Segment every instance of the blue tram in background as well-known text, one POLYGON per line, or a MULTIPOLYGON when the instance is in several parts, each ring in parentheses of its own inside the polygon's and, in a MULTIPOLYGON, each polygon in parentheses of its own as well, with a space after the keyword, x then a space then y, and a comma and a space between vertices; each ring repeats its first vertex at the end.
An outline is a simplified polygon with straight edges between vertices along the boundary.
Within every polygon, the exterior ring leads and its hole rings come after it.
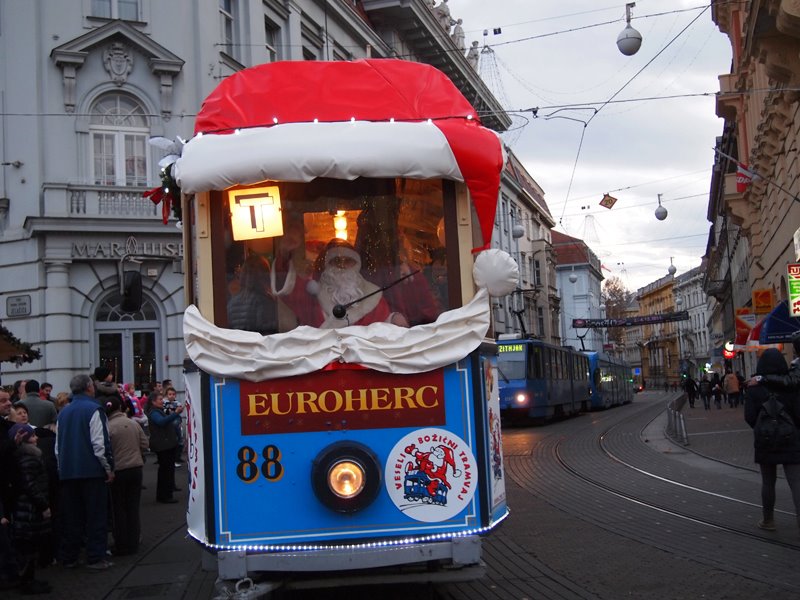
POLYGON ((597 410, 629 403, 634 398, 630 383, 630 367, 625 363, 595 351, 579 351, 572 348, 555 346, 536 339, 518 339, 498 341, 498 369, 501 411, 504 417, 514 420, 536 419, 541 420, 566 417, 590 410, 597 410))
POLYGON ((498 370, 501 412, 505 417, 523 419, 546 419, 572 416, 590 408, 589 360, 586 355, 572 348, 555 346, 536 339, 516 339, 512 340, 498 340, 498 370))
POLYGON ((584 352, 589 362, 589 380, 591 395, 591 410, 604 409, 632 402, 633 398, 633 390, 630 382, 631 376, 631 370, 628 364, 601 353, 593 352, 584 352))

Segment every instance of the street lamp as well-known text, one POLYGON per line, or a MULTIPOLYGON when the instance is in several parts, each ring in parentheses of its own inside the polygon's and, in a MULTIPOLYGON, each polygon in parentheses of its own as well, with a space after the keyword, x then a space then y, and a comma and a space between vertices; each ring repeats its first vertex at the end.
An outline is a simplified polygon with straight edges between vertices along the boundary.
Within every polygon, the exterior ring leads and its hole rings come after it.
POLYGON ((662 193, 657 194, 658 198, 658 206, 655 211, 655 216, 658 220, 662 221, 666 219, 668 215, 668 212, 666 208, 662 206, 661 201, 662 193))
POLYGON ((631 10, 635 5, 634 1, 626 4, 626 26, 618 36, 617 41, 617 45, 619 50, 623 55, 630 56, 636 53, 640 49, 642 41, 642 35, 630 25, 631 17, 631 10))

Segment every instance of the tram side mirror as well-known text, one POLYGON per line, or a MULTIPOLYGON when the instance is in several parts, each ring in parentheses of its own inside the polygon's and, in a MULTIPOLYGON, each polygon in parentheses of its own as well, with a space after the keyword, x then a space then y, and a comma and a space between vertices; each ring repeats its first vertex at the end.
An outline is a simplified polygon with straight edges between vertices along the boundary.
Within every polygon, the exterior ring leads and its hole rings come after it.
POLYGON ((140 310, 143 302, 142 289, 142 277, 139 271, 130 270, 121 272, 123 278, 121 287, 122 295, 122 299, 120 307, 122 311, 129 312, 135 312, 140 310))

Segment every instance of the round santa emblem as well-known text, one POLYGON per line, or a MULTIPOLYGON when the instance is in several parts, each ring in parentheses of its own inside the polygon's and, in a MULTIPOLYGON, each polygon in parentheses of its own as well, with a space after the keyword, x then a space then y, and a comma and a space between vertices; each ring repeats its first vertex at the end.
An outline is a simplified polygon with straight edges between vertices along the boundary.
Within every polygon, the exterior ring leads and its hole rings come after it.
POLYGON ((461 512, 471 501, 477 485, 477 473, 475 459, 469 447, 463 439, 448 431, 436 428, 426 428, 409 433, 398 441, 389 455, 385 469, 385 479, 389 495, 396 506, 413 519, 425 522, 438 522, 446 520, 461 512))

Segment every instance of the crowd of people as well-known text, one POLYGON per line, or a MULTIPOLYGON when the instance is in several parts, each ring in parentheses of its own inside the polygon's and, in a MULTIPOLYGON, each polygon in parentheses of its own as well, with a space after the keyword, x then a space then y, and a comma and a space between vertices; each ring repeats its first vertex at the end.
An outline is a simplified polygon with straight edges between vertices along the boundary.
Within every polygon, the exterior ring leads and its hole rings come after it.
POLYGON ((60 563, 66 569, 83 565, 93 571, 111 568, 110 557, 137 554, 141 535, 140 504, 146 455, 154 452, 158 461, 156 502, 176 503, 175 469, 183 464, 182 405, 170 380, 151 384, 145 393, 137 394, 133 384, 117 384, 108 368, 98 367, 92 375, 80 374, 71 378, 69 391, 52 396, 53 386, 33 379, 16 382, 10 389, 0 388, 0 590, 17 588, 25 595, 51 593, 51 585, 36 576, 37 569, 60 563), (109 547, 109 532, 114 542, 109 547))
POLYGON ((730 408, 736 408, 743 404, 742 394, 745 378, 738 372, 734 372, 730 369, 726 369, 725 376, 720 376, 718 372, 704 373, 699 381, 687 376, 682 384, 688 400, 690 408, 694 408, 698 398, 702 401, 704 410, 711 410, 712 400, 715 407, 720 410, 725 404, 730 408))

